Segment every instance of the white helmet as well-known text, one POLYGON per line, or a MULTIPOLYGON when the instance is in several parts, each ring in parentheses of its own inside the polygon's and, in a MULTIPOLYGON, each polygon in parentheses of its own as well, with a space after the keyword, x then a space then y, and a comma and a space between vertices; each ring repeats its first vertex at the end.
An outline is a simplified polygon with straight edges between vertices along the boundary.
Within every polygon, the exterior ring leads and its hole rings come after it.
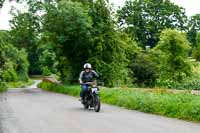
POLYGON ((85 65, 84 63, 84 69, 88 68, 89 69, 93 68, 92 67, 90 63, 86 63, 85 65))

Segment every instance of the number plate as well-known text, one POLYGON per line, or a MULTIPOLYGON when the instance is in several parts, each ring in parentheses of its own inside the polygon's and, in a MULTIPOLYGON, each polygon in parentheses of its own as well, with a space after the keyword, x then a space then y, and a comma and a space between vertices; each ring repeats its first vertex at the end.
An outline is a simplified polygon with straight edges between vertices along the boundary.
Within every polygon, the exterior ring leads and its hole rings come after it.
POLYGON ((94 92, 98 92, 98 88, 92 88, 92 94, 94 92))

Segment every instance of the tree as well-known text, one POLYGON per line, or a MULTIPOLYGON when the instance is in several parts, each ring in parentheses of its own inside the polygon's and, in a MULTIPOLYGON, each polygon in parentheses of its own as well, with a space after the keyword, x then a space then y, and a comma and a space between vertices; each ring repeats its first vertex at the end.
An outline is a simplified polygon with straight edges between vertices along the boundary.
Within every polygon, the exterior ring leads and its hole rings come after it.
POLYGON ((11 27, 11 31, 10 31, 12 38, 12 42, 17 48, 21 49, 23 48, 27 50, 28 54, 28 59, 30 63, 29 74, 40 74, 41 72, 42 71, 38 69, 38 60, 39 58, 37 52, 36 54, 37 48, 37 39, 40 32, 40 17, 36 12, 34 6, 30 6, 29 8, 29 12, 25 13, 20 13, 22 12, 17 11, 17 13, 12 13, 14 17, 13 18, 10 22, 11 27))
POLYGON ((57 68, 58 62, 56 54, 56 48, 55 50, 53 42, 50 38, 49 34, 44 32, 44 33, 41 34, 41 37, 39 41, 38 42, 38 46, 37 53, 39 57, 38 66, 36 67, 39 67, 42 72, 43 75, 58 74, 57 72, 58 72, 57 68))
POLYGON ((189 30, 187 34, 188 39, 192 45, 192 49, 193 48, 195 47, 197 43, 196 42, 196 37, 198 32, 200 32, 200 14, 197 14, 193 16, 192 15, 188 23, 188 26, 189 30))
POLYGON ((146 87, 146 86, 150 87, 154 87, 159 76, 158 71, 158 67, 156 63, 153 60, 151 56, 151 54, 145 53, 140 53, 135 59, 131 61, 130 68, 132 72, 132 78, 133 84, 135 84, 141 87, 146 87))
POLYGON ((0 7, 1 9, 5 0, 0 0, 0 7))
POLYGON ((3 81, 9 82, 14 81, 19 81, 17 80, 23 81, 27 81, 28 79, 28 68, 29 64, 27 58, 27 54, 25 50, 24 49, 20 50, 19 50, 10 43, 10 37, 9 33, 5 31, 1 31, 0 34, 0 71, 0 80, 3 81))
POLYGON ((194 58, 198 61, 200 61, 200 33, 198 33, 197 32, 196 37, 195 41, 196 39, 195 43, 196 41, 195 45, 196 44, 193 50, 192 57, 193 55, 193 59, 194 58))
MULTIPOLYGON (((0 0, 0 10, 2 8, 5 1, 6 0, 0 0)), ((21 0, 14 0, 18 2, 19 1, 21 0)), ((8 0, 11 1, 15 1, 13 0, 8 0)))
POLYGON ((164 55, 165 56, 159 56, 164 58, 160 59, 162 62, 160 71, 161 75, 160 76, 160 80, 165 82, 179 82, 183 81, 183 79, 191 75, 191 70, 190 66, 186 61, 187 56, 190 45, 184 34, 181 33, 175 30, 174 30, 169 29, 165 30, 161 33, 160 40, 155 48, 155 50, 161 51, 164 55))
POLYGON ((78 76, 80 71, 82 67, 82 63, 88 59, 89 52, 90 32, 91 25, 92 23, 90 18, 88 15, 88 9, 85 8, 81 3, 77 2, 66 1, 62 0, 55 6, 55 5, 48 9, 46 15, 44 15, 43 30, 49 33, 50 38, 51 38, 53 43, 56 50, 56 55, 59 62, 58 67, 58 69, 60 72, 63 80, 66 80, 72 82, 77 82, 78 76))
POLYGON ((130 84, 131 80, 130 79, 130 71, 128 67, 129 63, 129 62, 139 48, 138 49, 137 44, 135 41, 131 40, 129 36, 127 34, 120 31, 117 31, 115 26, 115 22, 111 15, 112 15, 112 11, 108 1, 104 0, 97 0, 90 3, 89 15, 91 16, 93 24, 92 25, 91 35, 92 37, 92 44, 90 48, 90 55, 88 61, 93 64, 94 68, 103 75, 102 78, 106 86, 119 86, 125 84, 130 84))
POLYGON ((168 28, 175 29, 183 31, 187 29, 186 25, 187 19, 185 12, 183 8, 176 5, 168 0, 137 0, 131 1, 133 0, 127 0, 125 4, 123 8, 122 8, 117 11, 118 21, 119 25, 123 28, 125 29, 125 31, 129 33, 136 38, 143 48, 147 45, 153 47, 156 45, 159 39, 160 34, 163 30, 168 28))
POLYGON ((130 82, 129 67, 128 69, 129 61, 137 52, 138 48, 136 42, 130 39, 130 37, 125 33, 116 30, 115 23, 111 15, 110 5, 107 1, 103 0, 90 1, 90 2, 85 1, 73 0, 75 2, 69 1, 60 1, 55 5, 52 6, 45 11, 43 26, 43 30, 48 33, 49 38, 54 46, 56 52, 56 56, 59 62, 58 69, 61 73, 62 79, 72 82, 76 82, 84 63, 89 62, 93 65, 93 69, 97 70, 98 72, 102 73, 105 84, 109 86, 115 86, 124 84, 130 82))

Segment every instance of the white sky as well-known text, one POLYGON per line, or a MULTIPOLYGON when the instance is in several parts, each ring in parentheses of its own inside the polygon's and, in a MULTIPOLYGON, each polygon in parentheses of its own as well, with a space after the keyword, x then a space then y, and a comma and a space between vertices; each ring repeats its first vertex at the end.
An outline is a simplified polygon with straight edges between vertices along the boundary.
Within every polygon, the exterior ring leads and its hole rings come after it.
MULTIPOLYGON (((14 3, 16 2, 10 2, 9 4, 8 0, 5 1, 7 2, 5 2, 3 7, 0 11, 0 29, 9 29, 9 20, 12 18, 10 14, 9 13, 10 10, 12 5, 19 9, 25 9, 25 5, 21 5, 14 3)), ((197 13, 200 13, 200 0, 170 0, 173 2, 179 5, 180 6, 184 7, 186 10, 186 14, 187 16, 191 16, 197 13)), ((122 5, 124 4, 125 0, 109 0, 114 3, 116 7, 120 6, 124 6, 122 5)))
POLYGON ((0 30, 2 29, 6 29, 6 30, 10 28, 9 24, 9 20, 13 19, 12 18, 12 17, 9 13, 11 9, 11 8, 13 5, 16 9, 25 10, 27 9, 25 4, 17 4, 15 1, 9 2, 9 0, 5 0, 4 4, 2 8, 1 10, 0 8, 0 30))

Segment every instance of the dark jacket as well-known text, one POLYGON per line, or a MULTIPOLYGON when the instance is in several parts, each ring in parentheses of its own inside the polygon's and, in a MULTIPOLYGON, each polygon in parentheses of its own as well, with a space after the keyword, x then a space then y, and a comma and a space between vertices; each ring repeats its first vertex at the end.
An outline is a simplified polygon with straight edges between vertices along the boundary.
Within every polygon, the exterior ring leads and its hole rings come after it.
POLYGON ((83 70, 80 74, 79 81, 83 83, 95 81, 94 80, 100 76, 93 70, 92 70, 88 72, 84 71, 83 70))

